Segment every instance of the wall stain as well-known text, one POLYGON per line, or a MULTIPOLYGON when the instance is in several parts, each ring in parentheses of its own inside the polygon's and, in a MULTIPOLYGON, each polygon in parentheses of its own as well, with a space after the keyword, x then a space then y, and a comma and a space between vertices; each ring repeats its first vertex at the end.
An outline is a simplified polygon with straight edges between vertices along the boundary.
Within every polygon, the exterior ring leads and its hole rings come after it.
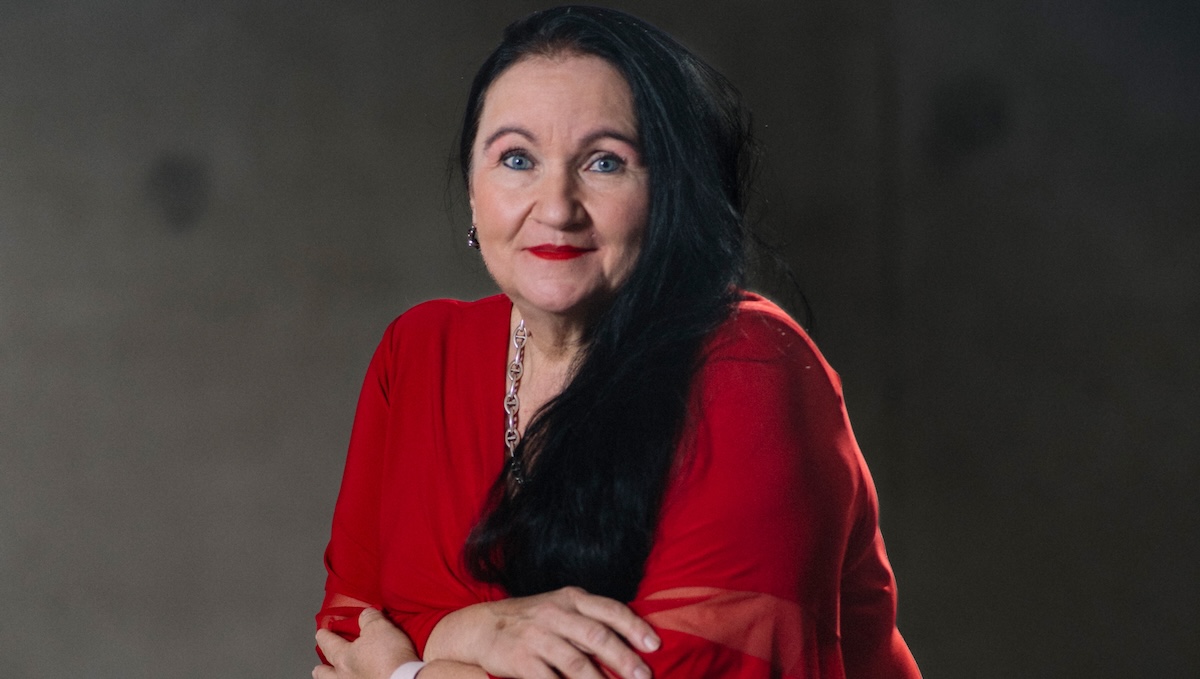
POLYGON ((160 153, 151 165, 147 175, 145 187, 147 200, 156 209, 167 226, 173 231, 180 232, 194 228, 207 211, 211 190, 209 165, 205 159, 193 153, 170 151, 165 151, 160 153))

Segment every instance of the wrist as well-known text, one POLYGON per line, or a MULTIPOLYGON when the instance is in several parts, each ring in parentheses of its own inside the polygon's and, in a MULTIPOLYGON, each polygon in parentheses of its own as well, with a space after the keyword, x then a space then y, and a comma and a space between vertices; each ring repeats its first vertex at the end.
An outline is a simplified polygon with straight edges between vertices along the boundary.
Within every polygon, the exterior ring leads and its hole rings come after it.
POLYGON ((427 662, 441 660, 477 664, 472 651, 477 650, 478 642, 472 637, 480 625, 474 619, 485 604, 474 604, 463 608, 449 612, 436 623, 427 640, 422 657, 427 662))

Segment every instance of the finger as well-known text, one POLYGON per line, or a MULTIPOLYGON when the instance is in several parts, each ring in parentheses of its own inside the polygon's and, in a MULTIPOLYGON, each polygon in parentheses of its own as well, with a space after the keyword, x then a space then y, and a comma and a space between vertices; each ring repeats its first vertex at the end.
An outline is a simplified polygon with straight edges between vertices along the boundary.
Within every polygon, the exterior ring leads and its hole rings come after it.
POLYGON ((340 657, 344 650, 350 644, 337 634, 331 631, 325 629, 321 629, 316 632, 315 638, 319 649, 326 659, 332 664, 340 664, 340 657))
MULTIPOLYGON (((589 665, 593 664, 589 655, 613 671, 623 679, 648 679, 651 675, 649 668, 638 654, 613 629, 598 621, 580 614, 566 616, 557 624, 556 629, 563 638, 570 642, 576 655, 583 654, 589 665)), ((573 656, 556 650, 563 654, 555 658, 555 665, 561 670, 573 669, 559 666, 563 658, 572 663, 577 663, 573 656)))
POLYGON ((567 679, 606 679, 587 652, 568 640, 558 636, 548 637, 545 644, 538 649, 538 653, 547 665, 557 670, 558 675, 567 679))
POLYGON ((336 679, 336 672, 330 665, 319 665, 313 668, 312 675, 312 679, 336 679))
POLYGON ((661 646, 661 640, 650 625, 640 618, 627 606, 613 599, 581 592, 573 595, 576 608, 581 614, 605 624, 639 650, 652 653, 661 646))
POLYGON ((381 611, 375 608, 367 607, 362 610, 359 616, 358 621, 361 635, 362 630, 368 625, 385 619, 381 611))

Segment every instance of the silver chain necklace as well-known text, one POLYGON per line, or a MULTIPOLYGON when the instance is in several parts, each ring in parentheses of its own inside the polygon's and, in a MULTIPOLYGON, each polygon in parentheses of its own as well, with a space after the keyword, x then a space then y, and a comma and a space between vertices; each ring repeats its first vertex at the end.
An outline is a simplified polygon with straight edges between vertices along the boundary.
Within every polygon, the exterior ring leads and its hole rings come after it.
POLYGON ((523 485, 526 479, 524 470, 520 460, 516 455, 516 449, 520 439, 518 428, 518 415, 520 406, 518 391, 523 371, 523 357, 527 334, 523 320, 521 320, 513 333, 514 357, 507 370, 508 388, 504 400, 504 408, 506 415, 505 443, 508 456, 508 473, 517 486, 523 485))

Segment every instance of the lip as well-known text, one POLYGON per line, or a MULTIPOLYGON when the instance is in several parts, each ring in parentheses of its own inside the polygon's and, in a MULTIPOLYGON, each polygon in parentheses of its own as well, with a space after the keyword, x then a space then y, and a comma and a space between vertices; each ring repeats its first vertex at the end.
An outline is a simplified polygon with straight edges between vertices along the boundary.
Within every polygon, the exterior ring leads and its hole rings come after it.
POLYGON ((567 245, 542 244, 534 246, 525 249, 530 253, 539 258, 550 260, 564 260, 576 258, 584 255, 595 250, 592 248, 583 248, 567 245))

